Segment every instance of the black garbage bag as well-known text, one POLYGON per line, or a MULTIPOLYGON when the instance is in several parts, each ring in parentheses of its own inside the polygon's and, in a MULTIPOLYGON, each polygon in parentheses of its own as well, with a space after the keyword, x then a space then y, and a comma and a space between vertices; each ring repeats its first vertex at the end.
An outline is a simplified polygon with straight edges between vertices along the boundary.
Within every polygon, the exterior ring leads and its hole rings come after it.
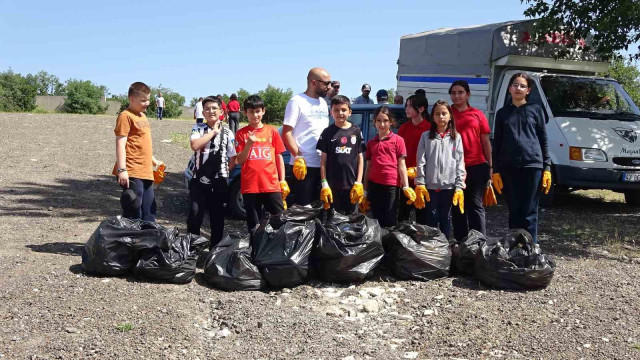
POLYGON ((356 214, 345 216, 331 211, 328 222, 323 225, 320 220, 316 219, 317 242, 314 248, 313 256, 315 265, 318 270, 319 277, 326 281, 333 282, 341 282, 362 281, 380 262, 384 254, 381 238, 381 230, 378 221, 367 217, 362 214, 356 214))
POLYGON ((158 247, 168 249, 169 241, 174 235, 175 229, 166 229, 158 224, 136 220, 132 220, 118 216, 102 221, 86 243, 82 253, 82 265, 86 272, 103 275, 114 276, 125 274, 133 268, 137 260, 138 252, 147 249, 158 247))
POLYGON ((475 274, 475 262, 476 256, 480 251, 481 247, 486 243, 494 244, 498 242, 500 238, 490 238, 476 230, 471 230, 467 236, 459 246, 459 251, 455 260, 455 266, 457 271, 462 274, 471 276, 475 274))
POLYGON ((513 229, 499 241, 493 243, 487 242, 481 246, 475 261, 475 276, 486 285, 502 289, 522 290, 544 288, 551 282, 556 265, 551 257, 542 253, 538 244, 534 244, 531 235, 524 229, 513 229))
POLYGON ((396 277, 400 279, 411 279, 428 280, 448 276, 452 255, 448 240, 437 228, 416 224, 402 223, 395 226, 383 239, 384 247, 390 254, 389 259, 391 268, 396 277))
POLYGON ((296 222, 301 223, 307 221, 313 221, 317 218, 322 218, 324 212, 321 201, 316 201, 309 206, 293 205, 289 207, 279 215, 271 216, 269 222, 273 229, 278 229, 287 222, 296 222))
POLYGON ((241 237, 233 234, 231 235, 226 235, 216 247, 210 252, 205 261, 204 270, 204 277, 207 282, 220 289, 229 291, 246 290, 259 290, 267 286, 259 270, 251 261, 251 249, 248 237, 241 237))
POLYGON ((267 219, 257 227, 252 239, 253 253, 253 262, 258 268, 270 286, 275 287, 294 287, 305 282, 308 275, 310 254, 313 246, 315 233, 315 221, 294 222, 292 221, 281 224, 277 220, 276 223, 281 226, 276 230, 267 219))
POLYGON ((176 229, 176 236, 169 239, 169 244, 168 249, 157 247, 151 249, 147 249, 140 252, 140 257, 133 271, 136 276, 144 279, 162 282, 181 284, 189 283, 195 275, 196 271, 196 263, 199 249, 208 243, 207 238, 189 234, 185 236, 177 235, 176 229))

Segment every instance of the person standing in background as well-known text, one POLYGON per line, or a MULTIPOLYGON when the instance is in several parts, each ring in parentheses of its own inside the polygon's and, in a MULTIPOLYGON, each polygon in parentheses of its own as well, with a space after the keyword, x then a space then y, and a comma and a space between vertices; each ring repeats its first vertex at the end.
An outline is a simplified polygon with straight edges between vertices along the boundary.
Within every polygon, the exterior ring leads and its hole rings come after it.
POLYGON ((203 97, 200 97, 195 105, 194 114, 194 120, 195 118, 197 124, 203 123, 204 119, 203 110, 203 104, 202 106, 203 97))
POLYGON ((369 97, 369 95, 371 91, 371 86, 366 83, 361 86, 362 95, 356 98, 354 102, 354 104, 374 104, 373 100, 369 97))
POLYGON ((156 99, 157 112, 156 115, 156 120, 162 120, 164 107, 165 107, 165 100, 162 95, 162 93, 158 93, 158 95, 156 99))
POLYGON ((234 135, 237 131, 239 126, 240 116, 240 104, 237 98, 237 94, 231 93, 229 104, 227 105, 228 113, 228 118, 229 126, 234 135))
POLYGON ((327 93, 325 97, 325 101, 327 102, 328 106, 330 106, 332 98, 339 94, 340 86, 340 82, 335 80, 331 82, 331 87, 327 93))

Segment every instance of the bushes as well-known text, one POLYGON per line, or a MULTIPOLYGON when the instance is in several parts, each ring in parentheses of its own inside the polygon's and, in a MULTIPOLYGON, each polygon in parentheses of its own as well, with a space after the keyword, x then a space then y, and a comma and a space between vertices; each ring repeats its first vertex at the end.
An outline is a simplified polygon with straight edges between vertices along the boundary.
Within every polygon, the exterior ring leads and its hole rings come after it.
POLYGON ((94 85, 91 81, 86 81, 71 79, 66 82, 66 98, 64 106, 65 111, 69 113, 88 114, 103 114, 107 109, 107 107, 100 102, 104 95, 106 88, 103 86, 94 85))
POLYGON ((151 89, 150 104, 146 111, 147 118, 154 118, 157 110, 156 99, 158 93, 162 93, 165 102, 165 106, 163 112, 163 118, 178 118, 182 113, 182 107, 185 102, 185 97, 174 91, 168 88, 160 86, 159 87, 151 89))
POLYGON ((17 112, 31 111, 36 107, 35 102, 36 88, 27 81, 27 79, 21 75, 10 70, 0 73, 0 111, 17 112))

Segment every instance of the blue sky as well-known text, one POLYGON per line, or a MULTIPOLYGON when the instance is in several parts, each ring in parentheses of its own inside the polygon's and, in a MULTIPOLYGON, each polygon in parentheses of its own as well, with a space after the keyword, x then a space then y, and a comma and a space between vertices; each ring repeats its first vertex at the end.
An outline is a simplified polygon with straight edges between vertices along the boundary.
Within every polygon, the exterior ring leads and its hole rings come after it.
POLYGON ((312 66, 326 67, 333 79, 342 81, 341 93, 350 97, 359 96, 362 83, 371 83, 374 92, 381 88, 394 88, 400 36, 445 27, 457 27, 522 19, 525 7, 519 0, 457 1, 342 1, 309 2, 301 1, 209 1, 205 2, 169 1, 34 1, 0 0, 0 71, 12 70, 24 75, 44 70, 59 77, 62 82, 73 77, 109 87, 110 94, 124 94, 133 81, 142 81, 152 86, 162 85, 180 93, 189 101, 192 97, 234 92, 241 87, 255 93, 269 84, 298 92, 304 91, 306 74, 312 66))

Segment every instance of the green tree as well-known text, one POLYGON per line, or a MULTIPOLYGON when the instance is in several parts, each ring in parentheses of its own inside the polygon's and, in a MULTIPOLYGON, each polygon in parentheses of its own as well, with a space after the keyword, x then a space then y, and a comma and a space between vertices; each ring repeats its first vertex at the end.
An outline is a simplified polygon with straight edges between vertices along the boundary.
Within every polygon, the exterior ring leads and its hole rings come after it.
POLYGON ((65 111, 69 113, 88 114, 99 114, 103 113, 107 110, 107 106, 102 104, 101 100, 104 98, 106 87, 93 84, 91 81, 86 80, 68 79, 65 86, 66 97, 64 105, 65 111))
POLYGON ((193 97, 190 101, 189 106, 191 107, 195 107, 195 106, 198 101, 199 97, 193 97))
POLYGON ((608 75, 617 80, 624 88, 636 104, 640 106, 640 71, 634 62, 621 60, 620 58, 612 60, 608 75))
POLYGON ((157 110, 156 99, 158 93, 162 93, 165 100, 165 106, 163 112, 163 117, 170 118, 178 118, 182 113, 182 107, 185 103, 185 97, 174 91, 161 85, 155 88, 151 88, 150 105, 146 111, 146 115, 150 118, 155 116, 157 110))
POLYGON ((258 92, 258 94, 263 100, 265 104, 266 110, 263 121, 270 124, 281 124, 284 118, 285 109, 288 102, 294 93, 290 88, 286 90, 269 85, 264 89, 258 92))
POLYGON ((45 71, 41 71, 34 75, 30 74, 26 76, 27 81, 35 87, 37 95, 64 95, 64 85, 62 84, 57 76, 50 74, 45 71))
POLYGON ((25 77, 10 70, 0 73, 0 111, 18 112, 23 111, 32 111, 36 107, 35 103, 36 89, 25 77))
POLYGON ((387 90, 388 94, 388 100, 389 104, 393 104, 394 102, 394 98, 396 94, 396 92, 394 88, 391 88, 387 90))
MULTIPOLYGON (((520 0, 521 3, 529 4, 529 8, 524 11, 524 15, 530 18, 538 18, 533 30, 532 39, 537 42, 544 43, 547 34, 553 34, 561 29, 564 34, 568 34, 574 39, 587 39, 591 36, 591 46, 595 49, 596 53, 606 59, 615 56, 616 52, 629 49, 629 46, 636 44, 640 41, 640 1, 634 0, 520 0)), ((640 46, 629 55, 631 59, 640 59, 640 46)), ((562 58, 568 54, 568 50, 564 50, 556 55, 562 58)))

